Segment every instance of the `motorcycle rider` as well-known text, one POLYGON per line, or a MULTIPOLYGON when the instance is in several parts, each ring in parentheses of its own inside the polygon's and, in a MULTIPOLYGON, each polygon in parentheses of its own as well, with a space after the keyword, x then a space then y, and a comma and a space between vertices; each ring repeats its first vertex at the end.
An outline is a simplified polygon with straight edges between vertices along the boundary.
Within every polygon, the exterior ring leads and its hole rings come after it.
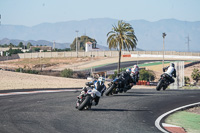
POLYGON ((163 72, 168 75, 167 78, 171 85, 171 83, 174 83, 174 79, 173 79, 174 76, 176 78, 176 69, 175 69, 175 66, 174 63, 170 63, 170 66, 168 66, 163 68, 163 72), (167 70, 167 71, 166 70, 167 70), (166 72, 165 72, 166 71, 166 72))
POLYGON ((131 75, 130 77, 131 71, 130 69, 126 69, 126 71, 125 72, 121 72, 120 76, 118 77, 124 80, 123 81, 124 86, 122 86, 123 88, 119 88, 120 90, 118 91, 122 92, 124 88, 124 92, 125 91, 128 91, 126 90, 131 89, 132 86, 129 84, 134 82, 133 81, 131 75))
POLYGON ((86 86, 87 86, 89 87, 85 87, 84 86, 83 91, 87 92, 89 88, 90 89, 91 88, 95 90, 96 91, 98 91, 95 93, 99 95, 96 95, 95 99, 94 100, 95 103, 94 104, 95 106, 98 105, 100 97, 103 96, 104 91, 105 93, 106 87, 104 83, 105 82, 105 78, 101 77, 99 77, 98 80, 95 80, 90 82, 86 82, 86 86))
POLYGON ((133 80, 135 75, 135 83, 138 82, 139 76, 139 69, 138 65, 134 65, 132 69, 131 70, 131 77, 133 77, 133 80))

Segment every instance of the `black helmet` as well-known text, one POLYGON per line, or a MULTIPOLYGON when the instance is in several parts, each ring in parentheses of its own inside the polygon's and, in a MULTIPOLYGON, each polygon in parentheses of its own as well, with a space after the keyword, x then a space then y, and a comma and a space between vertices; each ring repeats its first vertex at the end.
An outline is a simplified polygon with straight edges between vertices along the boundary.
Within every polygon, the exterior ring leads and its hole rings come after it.
POLYGON ((170 63, 171 68, 172 67, 175 67, 175 64, 174 63, 170 63))

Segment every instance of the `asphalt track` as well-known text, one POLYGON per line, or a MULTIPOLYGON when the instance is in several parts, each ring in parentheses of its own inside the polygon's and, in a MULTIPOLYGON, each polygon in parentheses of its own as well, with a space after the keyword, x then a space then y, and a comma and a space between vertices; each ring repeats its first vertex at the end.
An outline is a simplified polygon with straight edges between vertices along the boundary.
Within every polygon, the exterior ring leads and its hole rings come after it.
MULTIPOLYGON (((137 62, 138 61, 133 61, 121 62, 120 67, 123 68, 130 67, 138 63, 138 64, 142 64, 152 62, 161 61, 163 60, 140 60, 137 62)), ((113 63, 111 64, 107 64, 109 65, 102 66, 95 68, 95 72, 99 72, 113 70, 117 70, 118 64, 119 63, 113 63)), ((168 61, 170 60, 166 60, 164 61, 168 61)))
POLYGON ((100 99, 99 105, 92 107, 92 110, 79 111, 74 108, 75 106, 76 96, 81 92, 67 92, 45 93, 22 95, 0 96, 0 132, 3 133, 69 133, 161 133, 154 125, 155 121, 159 116, 168 111, 181 106, 193 103, 200 102, 200 90, 173 90, 159 91, 159 92, 154 89, 133 89, 125 93, 113 96, 108 97, 104 96, 100 99))

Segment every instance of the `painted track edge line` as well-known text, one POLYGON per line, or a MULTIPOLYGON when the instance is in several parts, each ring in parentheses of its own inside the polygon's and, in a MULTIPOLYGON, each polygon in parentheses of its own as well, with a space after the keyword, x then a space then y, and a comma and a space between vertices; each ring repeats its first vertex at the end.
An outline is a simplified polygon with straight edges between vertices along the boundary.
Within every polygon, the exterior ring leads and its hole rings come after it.
POLYGON ((160 123, 162 119, 170 114, 180 110, 183 109, 194 106, 200 105, 200 102, 196 102, 198 103, 195 103, 183 106, 176 108, 163 114, 157 118, 155 122, 155 126, 161 131, 164 133, 170 133, 164 129, 160 126, 161 124, 160 123))
POLYGON ((49 93, 64 92, 69 92, 78 91, 81 89, 66 89, 64 90, 45 90, 31 91, 17 92, 2 93, 0 93, 0 97, 3 96, 20 95, 29 94, 34 94, 45 93, 49 93))

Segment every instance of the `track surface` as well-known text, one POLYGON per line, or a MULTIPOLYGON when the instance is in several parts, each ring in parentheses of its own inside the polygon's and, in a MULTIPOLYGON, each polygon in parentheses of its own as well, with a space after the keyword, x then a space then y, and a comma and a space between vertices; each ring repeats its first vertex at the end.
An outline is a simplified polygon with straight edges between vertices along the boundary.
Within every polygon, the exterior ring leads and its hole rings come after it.
POLYGON ((0 97, 0 132, 5 133, 22 133, 24 132, 29 133, 33 132, 48 133, 79 133, 77 132, 86 133, 155 133, 160 133, 160 131, 155 127, 154 123, 157 118, 162 114, 172 109, 188 104, 194 103, 200 101, 200 90, 170 90, 162 91, 158 92, 152 89, 133 89, 125 93, 113 96, 107 97, 105 96, 101 98, 98 106, 91 107, 93 110, 79 111, 74 108, 75 106, 76 97, 80 92, 66 92, 52 93, 34 94, 26 95, 4 96, 0 97))
MULTIPOLYGON (((151 62, 162 61, 160 60, 140 60, 137 62, 138 61, 133 61, 121 62, 121 68, 130 67, 138 63, 138 64, 142 64, 151 62)), ((116 70, 118 66, 118 63, 114 63, 110 64, 103 66, 95 68, 95 71, 98 72, 103 71, 116 70)), ((170 60, 166 60, 164 61, 168 61, 170 60)))

